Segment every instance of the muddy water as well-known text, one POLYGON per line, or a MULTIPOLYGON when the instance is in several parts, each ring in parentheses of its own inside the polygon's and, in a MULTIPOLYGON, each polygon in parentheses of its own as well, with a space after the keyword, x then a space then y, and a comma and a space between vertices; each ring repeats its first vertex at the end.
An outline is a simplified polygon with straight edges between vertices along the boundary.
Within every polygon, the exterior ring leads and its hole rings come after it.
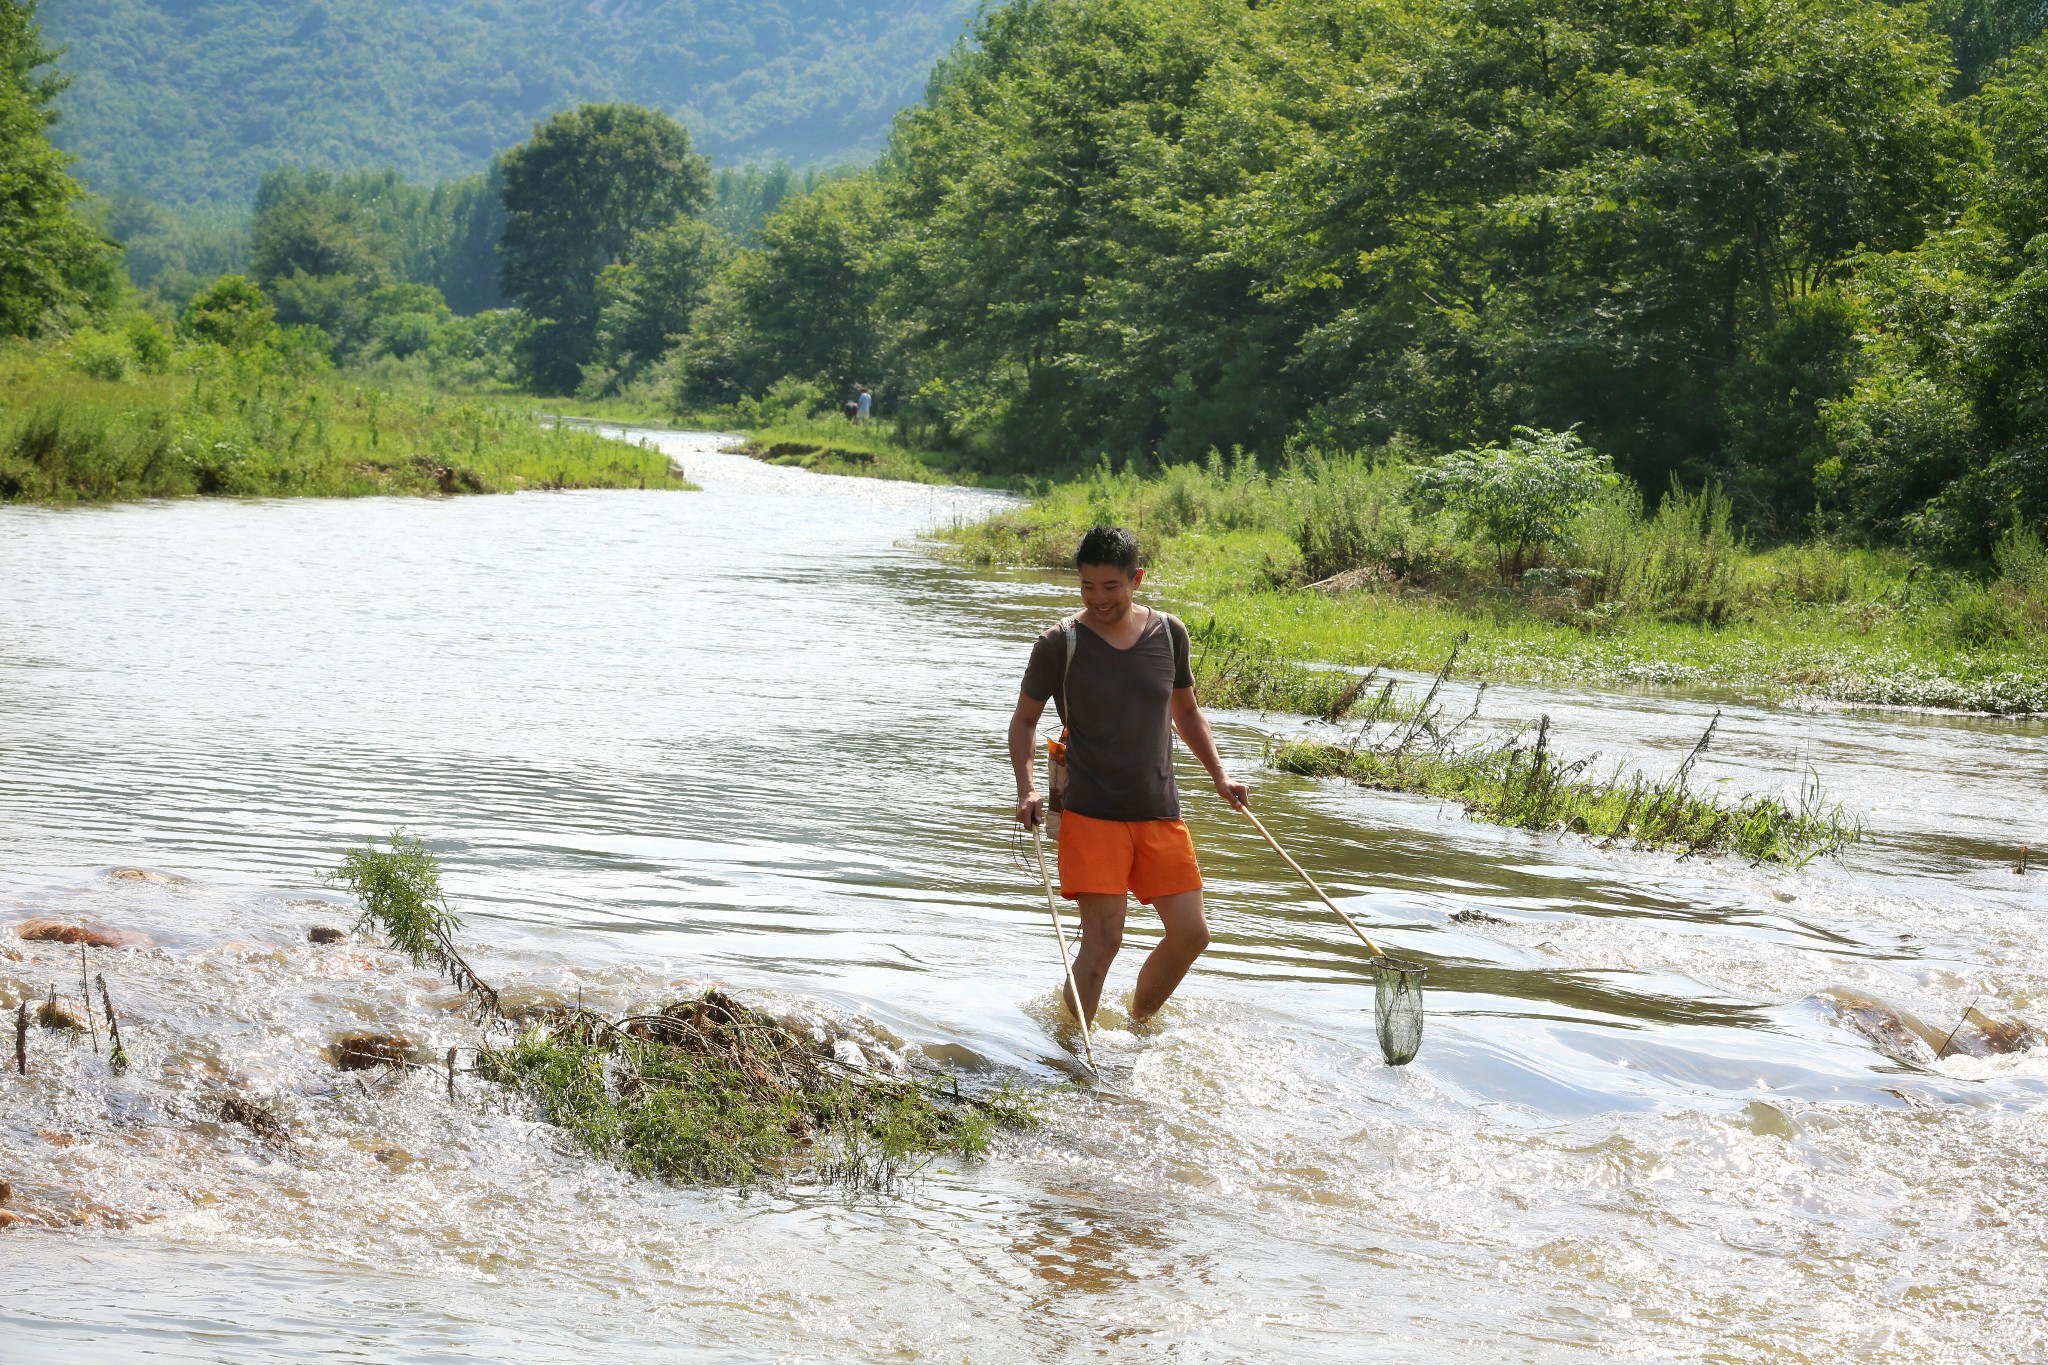
MULTIPOLYGON (((2048 855, 2048 728, 2039 722, 1729 704, 1701 777, 1736 791, 1819 778, 1871 831, 1848 858, 1791 872, 1638 854, 1482 827, 1435 803, 1259 774, 1257 798, 1273 828, 1400 952, 1432 964, 1428 1036, 1414 1067, 1384 1068, 1349 938, 1206 796, 1189 801, 1210 880, 1217 945, 1161 1029, 1108 1028, 1097 1047, 1127 1102, 1064 1094, 1045 1128, 975 1165, 944 1162, 888 1200, 800 1188, 743 1197, 649 1185, 570 1153, 530 1114, 466 1083, 451 1105, 433 1077, 376 1085, 338 1077, 317 1051, 345 1028, 399 1028, 438 1048, 470 1037, 439 984, 362 945, 312 948, 304 932, 344 913, 316 875, 349 843, 402 824, 436 847, 486 973, 525 989, 621 1006, 713 980, 949 1063, 1053 1082, 1073 1067, 1052 1026, 1053 945, 1033 883, 1012 860, 1000 733, 1027 640, 1064 602, 1049 578, 962 573, 916 550, 919 531, 985 509, 989 495, 812 476, 717 454, 711 437, 660 436, 706 491, 0 511, 0 923, 49 914, 145 930, 153 948, 94 954, 124 1012, 131 1074, 37 1031, 34 1075, 0 1080, 0 1168, 35 1221, 0 1234, 0 1353, 8 1362, 151 1353, 174 1359, 674 1358, 700 1360, 1399 1359, 2034 1360, 2048 1353, 2048 1057, 1889 1057, 1818 997, 1847 989, 1946 1028, 1968 1005, 2048 1023, 2048 869, 2015 875, 2020 845, 2048 855), (281 1152, 218 1120, 205 1097, 231 1083, 276 1101, 298 1138, 281 1152)), ((1499 688, 1484 713, 1506 722, 1550 713, 1559 747, 1669 770, 1712 713, 1709 699, 1499 688)), ((76 980, 76 953, 0 933, 0 1000, 76 980)), ((1227 751, 1247 771, 1279 719, 1220 717, 1227 751)))

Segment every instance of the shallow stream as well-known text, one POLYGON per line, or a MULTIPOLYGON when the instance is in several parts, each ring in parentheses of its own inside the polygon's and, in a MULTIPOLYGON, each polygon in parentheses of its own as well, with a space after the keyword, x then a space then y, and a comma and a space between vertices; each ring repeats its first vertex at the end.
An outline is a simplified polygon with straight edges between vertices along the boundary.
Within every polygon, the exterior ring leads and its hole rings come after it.
MULTIPOLYGON (((486 976, 616 1008, 716 982, 952 1064, 1051 1084, 1075 1072, 1052 1019, 1057 958, 1034 875, 1014 860, 1002 732, 1030 639, 1069 599, 1056 575, 965 572, 918 548, 921 532, 990 508, 994 494, 813 475, 718 453, 718 437, 646 433, 705 490, 0 510, 0 1000, 76 988, 78 949, 16 940, 14 922, 46 916, 142 931, 153 947, 91 953, 122 1011, 132 1073, 36 1030, 31 1077, 0 1076, 0 1171, 38 1220, 0 1233, 0 1358, 917 1360, 2042 1360, 2048 1349, 2048 1056, 1886 1053, 1820 997, 1849 990, 1946 1029, 1968 1006, 2048 1025, 2048 722, 1738 703, 1667 693, 1492 688, 1484 714, 1509 723, 1549 713, 1558 750, 1670 772, 1720 704, 1725 714, 1698 776, 1736 793, 1821 780, 1869 832, 1847 856, 1791 871, 1632 852, 1478 825, 1440 803, 1259 772, 1261 744, 1298 721, 1223 713, 1218 730, 1276 834, 1397 952, 1430 964, 1428 1034, 1414 1066, 1381 1064, 1357 945, 1186 766, 1182 785, 1209 881, 1215 945, 1157 1031, 1108 1026, 1096 1046, 1124 1100, 1062 1092, 1044 1130, 1008 1141, 984 1163, 940 1162, 891 1197, 803 1187, 744 1195, 656 1186, 576 1155, 532 1115, 466 1079, 452 1104, 434 1075, 374 1083, 336 1074, 318 1050, 347 1028, 396 1028, 441 1047, 470 1037, 444 986, 362 945, 309 946, 307 927, 347 921, 322 872, 350 845, 402 825, 436 849, 486 976), (299 1137, 283 1154, 203 1109, 222 1084, 277 1100, 299 1137)), ((1151 931, 1139 914, 1110 986, 1127 993, 1151 931)))

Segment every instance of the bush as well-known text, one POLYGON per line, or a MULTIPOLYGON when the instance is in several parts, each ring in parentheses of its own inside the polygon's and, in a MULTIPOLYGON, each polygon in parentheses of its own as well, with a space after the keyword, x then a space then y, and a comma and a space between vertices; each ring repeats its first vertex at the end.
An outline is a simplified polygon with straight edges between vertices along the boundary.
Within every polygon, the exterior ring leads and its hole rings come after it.
POLYGON ((129 361, 128 349, 120 340, 99 332, 80 332, 72 338, 69 349, 72 365, 80 372, 92 378, 110 382, 119 381, 127 377, 129 361))
POLYGON ((1629 487, 1612 487, 1579 516, 1572 528, 1577 560, 1589 575, 1579 581, 1588 606, 1603 602, 1619 603, 1629 610, 1673 621, 1721 625, 1733 611, 1739 591, 1738 565, 1747 550, 1730 529, 1731 503, 1718 487, 1710 485, 1690 495, 1675 480, 1654 517, 1644 520, 1639 496, 1629 487))
POLYGON ((1472 533, 1484 536, 1495 548, 1501 582, 1515 583, 1546 548, 1563 543, 1570 523, 1617 481, 1608 458, 1584 445, 1573 431, 1557 432, 1518 427, 1507 447, 1494 445, 1452 452, 1415 480, 1418 491, 1460 517, 1472 533))
POLYGON ((2030 623, 2019 602, 1995 585, 1970 584, 1957 590, 1930 618, 1930 627, 1937 637, 1962 648, 1975 649, 1993 648, 2011 643, 2027 633, 2030 623))
POLYGON ((1154 487, 1156 491, 1143 501, 1144 523, 1158 534, 1171 536, 1196 527, 1224 530, 1251 530, 1267 524, 1271 516, 1271 484, 1253 455, 1238 446, 1227 461, 1220 451, 1212 450, 1204 464, 1169 465, 1154 487))
POLYGON ((179 332, 189 340, 216 344, 230 351, 245 351, 272 341, 276 333, 275 312, 261 290, 251 281, 240 275, 223 275, 192 299, 179 318, 179 332))
POLYGON ((172 357, 171 342, 155 319, 144 313, 130 319, 125 329, 126 342, 138 366, 146 373, 161 374, 168 370, 172 357))
POLYGON ((1348 570, 1378 566, 1397 578, 1409 577, 1426 568, 1433 538, 1428 527, 1420 524, 1408 497, 1416 483, 1414 468, 1395 461, 1375 463, 1358 456, 1330 458, 1312 450, 1295 454, 1283 488, 1296 515, 1292 533, 1301 555, 1299 576, 1314 583, 1348 570))

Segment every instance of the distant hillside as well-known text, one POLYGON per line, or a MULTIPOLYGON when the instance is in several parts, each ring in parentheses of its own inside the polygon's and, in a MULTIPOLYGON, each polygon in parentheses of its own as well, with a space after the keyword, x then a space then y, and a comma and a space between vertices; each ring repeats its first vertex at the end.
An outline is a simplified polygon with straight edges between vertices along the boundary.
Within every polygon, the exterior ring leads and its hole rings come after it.
POLYGON ((75 79, 61 100, 57 142, 80 155, 79 173, 101 192, 127 188, 171 204, 246 201, 263 171, 283 164, 340 169, 394 167, 413 181, 478 170, 495 150, 524 140, 536 118, 583 101, 625 99, 660 107, 687 123, 702 149, 723 160, 782 158, 799 164, 866 154, 877 148, 895 110, 921 96, 933 63, 962 33, 972 0, 201 0, 44 0, 40 18, 50 39, 70 47, 61 64, 75 79))

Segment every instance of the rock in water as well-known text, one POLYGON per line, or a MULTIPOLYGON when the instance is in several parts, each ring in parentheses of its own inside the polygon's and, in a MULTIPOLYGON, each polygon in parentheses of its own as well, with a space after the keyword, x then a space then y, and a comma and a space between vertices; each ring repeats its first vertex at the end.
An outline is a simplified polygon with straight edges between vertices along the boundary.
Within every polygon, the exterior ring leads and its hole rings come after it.
POLYGON ((84 942, 87 932, 83 926, 47 920, 28 920, 16 926, 16 935, 26 941, 74 944, 84 942))
POLYGON ((13 1194, 11 1183, 4 1178, 0 1178, 0 1204, 5 1204, 11 1201, 13 1194))
POLYGON ((106 874, 108 878, 113 880, 143 882, 171 885, 189 884, 189 879, 181 876, 146 869, 131 867, 116 867, 109 870, 106 874))
POLYGON ((16 926, 16 935, 26 941, 77 944, 81 943, 94 947, 125 949, 148 948, 154 941, 139 931, 113 929, 32 918, 16 926))
POLYGON ((291 1134, 286 1124, 269 1107, 238 1093, 229 1090, 221 1096, 221 1112, 224 1119, 241 1124, 266 1142, 285 1147, 292 1146, 291 1134))
POLYGON ((309 941, 314 944, 332 944, 341 942, 346 938, 345 930, 329 927, 313 927, 308 934, 309 941))
POLYGON ((84 1026, 77 1017, 53 1001, 46 1001, 37 1007, 35 1017, 40 1026, 46 1029, 68 1031, 76 1033, 84 1031, 84 1026))
POLYGON ((1924 1066, 1933 1062, 1940 1037, 1911 1015, 1883 1001, 1846 987, 1830 987, 1815 998, 1837 1023, 1863 1036, 1888 1057, 1907 1065, 1924 1066))

